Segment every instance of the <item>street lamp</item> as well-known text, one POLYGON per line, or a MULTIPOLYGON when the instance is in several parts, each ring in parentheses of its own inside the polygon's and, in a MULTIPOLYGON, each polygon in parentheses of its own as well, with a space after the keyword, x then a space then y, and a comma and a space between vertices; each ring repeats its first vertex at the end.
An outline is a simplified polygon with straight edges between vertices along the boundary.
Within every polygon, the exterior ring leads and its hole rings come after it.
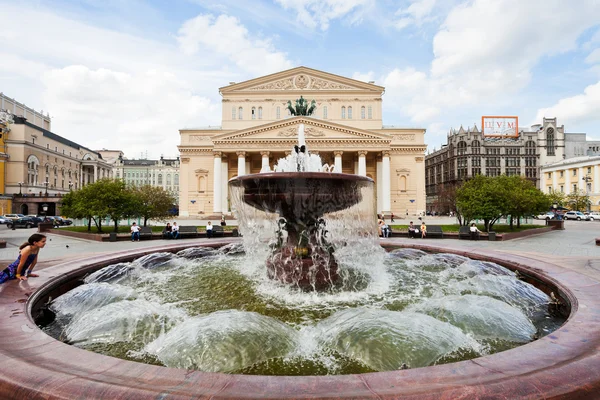
POLYGON ((555 220, 558 219, 557 213, 558 205, 557 203, 554 203, 552 207, 553 208, 554 218, 555 220))
POLYGON ((587 205, 587 211, 590 212, 590 205, 589 196, 591 187, 592 177, 589 175, 584 176, 586 177, 582 177, 582 180, 585 182, 586 186, 586 194, 588 198, 587 205))
POLYGON ((21 197, 22 193, 22 184, 23 186, 24 182, 18 182, 19 188, 19 194, 21 197))
POLYGON ((47 214, 48 208, 48 206, 45 202, 42 206, 43 216, 44 214, 44 221, 47 214))
POLYGON ((47 191, 49 183, 50 182, 46 181, 44 182, 45 188, 45 197, 49 196, 48 195, 48 191, 47 191))

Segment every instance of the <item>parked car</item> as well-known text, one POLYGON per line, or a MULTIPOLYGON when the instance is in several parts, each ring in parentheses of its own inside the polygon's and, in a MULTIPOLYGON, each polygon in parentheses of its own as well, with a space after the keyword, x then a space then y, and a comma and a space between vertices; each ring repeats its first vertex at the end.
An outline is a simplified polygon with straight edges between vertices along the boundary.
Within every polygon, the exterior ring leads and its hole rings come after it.
POLYGON ((22 217, 24 218, 19 218, 10 220, 7 224, 7 228, 12 229, 13 224, 15 228, 27 228, 27 229, 31 228, 36 227, 38 223, 31 218, 29 217, 22 217))
POLYGON ((18 219, 19 217, 19 215, 15 214, 5 214, 3 217, 6 219, 12 219, 10 220, 18 219))
POLYGON ((585 220, 589 221, 590 217, 586 215, 579 211, 569 211, 564 214, 564 219, 577 220, 585 220))
POLYGON ((589 216, 590 220, 592 221, 596 220, 600 220, 600 213, 598 212, 588 212, 590 213, 585 212, 584 214, 589 216))
POLYGON ((57 224, 62 226, 65 225, 72 225, 73 223, 73 221, 68 219, 63 218, 59 216, 55 216, 51 218, 53 218, 57 224))
POLYGON ((534 217, 537 219, 544 220, 548 220, 553 219, 555 218, 555 214, 552 212, 545 212, 547 213, 540 214, 534 217))

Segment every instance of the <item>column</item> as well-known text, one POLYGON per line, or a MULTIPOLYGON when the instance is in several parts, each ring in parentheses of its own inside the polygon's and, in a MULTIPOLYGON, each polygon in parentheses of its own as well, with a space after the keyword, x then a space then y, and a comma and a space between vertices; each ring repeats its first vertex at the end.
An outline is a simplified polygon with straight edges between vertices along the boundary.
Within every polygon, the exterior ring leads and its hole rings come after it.
MULTIPOLYGON (((213 187, 213 210, 216 214, 221 212, 222 199, 221 196, 221 179, 222 181, 221 172, 221 157, 222 153, 218 151, 213 153, 214 157, 213 176, 214 174, 213 187)), ((163 176, 163 182, 165 179, 163 176)))
POLYGON ((266 172, 270 171, 269 159, 270 153, 269 151, 262 151, 260 152, 262 159, 261 172, 266 172))
POLYGON ((376 210, 378 214, 382 213, 384 209, 383 206, 383 188, 382 184, 383 180, 383 174, 382 165, 383 165, 381 157, 378 156, 376 164, 376 200, 377 198, 376 205, 376 210))
POLYGON ((565 178, 565 195, 567 195, 571 193, 571 189, 572 189, 570 181, 571 177, 570 174, 572 173, 571 170, 567 168, 567 169, 564 170, 565 178))
POLYGON ((382 166, 382 176, 383 180, 382 183, 382 194, 383 198, 382 205, 382 212, 391 212, 391 193, 390 170, 390 151, 383 151, 382 166))
POLYGON ((226 155, 223 155, 221 162, 221 175, 222 179, 221 194, 221 209, 222 213, 229 212, 229 207, 228 196, 229 194, 228 189, 228 185, 229 173, 228 168, 229 164, 226 155))
POLYGON ((343 151, 336 150, 338 151, 334 151, 334 158, 335 156, 334 163, 334 172, 338 173, 342 173, 342 157, 343 151))
MULTIPOLYGON (((552 187, 554 192, 559 191, 558 184, 558 171, 552 171, 552 187)), ((543 192, 544 190, 544 188, 540 188, 542 189, 543 192)))
POLYGON ((98 178, 97 180, 98 172, 97 166, 95 163, 93 166, 93 180, 92 184, 93 183, 97 182, 98 178))
POLYGON ((358 159, 358 172, 357 174, 362 176, 366 176, 366 157, 367 151, 361 150, 362 151, 358 151, 359 158, 358 159))
POLYGON ((246 152, 244 151, 237 151, 238 161, 238 176, 242 176, 246 174, 246 163, 245 158, 246 152))

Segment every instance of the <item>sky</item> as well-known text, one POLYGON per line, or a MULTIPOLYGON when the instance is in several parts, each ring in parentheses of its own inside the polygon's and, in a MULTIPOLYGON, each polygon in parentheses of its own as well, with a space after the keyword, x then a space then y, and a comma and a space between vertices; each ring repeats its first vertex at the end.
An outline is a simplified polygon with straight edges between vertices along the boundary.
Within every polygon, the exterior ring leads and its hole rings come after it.
POLYGON ((180 129, 220 125, 221 109, 220 87, 298 66, 304 66, 384 86, 383 125, 425 128, 428 151, 441 148, 451 128, 480 126, 482 115, 518 115, 520 128, 541 122, 543 117, 556 118, 567 132, 587 133, 589 139, 600 139, 600 0, 384 0, 49 0, 0 0, 0 92, 52 117, 52 132, 92 149, 122 150, 128 158, 176 157, 180 129))

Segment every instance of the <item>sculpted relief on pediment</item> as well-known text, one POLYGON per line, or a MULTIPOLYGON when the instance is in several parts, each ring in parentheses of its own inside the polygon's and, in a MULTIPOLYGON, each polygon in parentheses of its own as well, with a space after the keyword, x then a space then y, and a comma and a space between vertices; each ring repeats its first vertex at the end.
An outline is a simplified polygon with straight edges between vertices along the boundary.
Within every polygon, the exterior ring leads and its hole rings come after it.
MULTIPOLYGON (((298 126, 293 126, 291 127, 285 128, 281 130, 277 133, 277 136, 284 137, 290 137, 298 135, 298 126)), ((304 133, 306 137, 324 137, 325 133, 321 130, 314 127, 305 127, 304 133)))
POLYGON ((304 74, 299 74, 292 77, 285 78, 280 80, 252 87, 246 90, 254 91, 263 90, 355 90, 357 88, 304 74))

